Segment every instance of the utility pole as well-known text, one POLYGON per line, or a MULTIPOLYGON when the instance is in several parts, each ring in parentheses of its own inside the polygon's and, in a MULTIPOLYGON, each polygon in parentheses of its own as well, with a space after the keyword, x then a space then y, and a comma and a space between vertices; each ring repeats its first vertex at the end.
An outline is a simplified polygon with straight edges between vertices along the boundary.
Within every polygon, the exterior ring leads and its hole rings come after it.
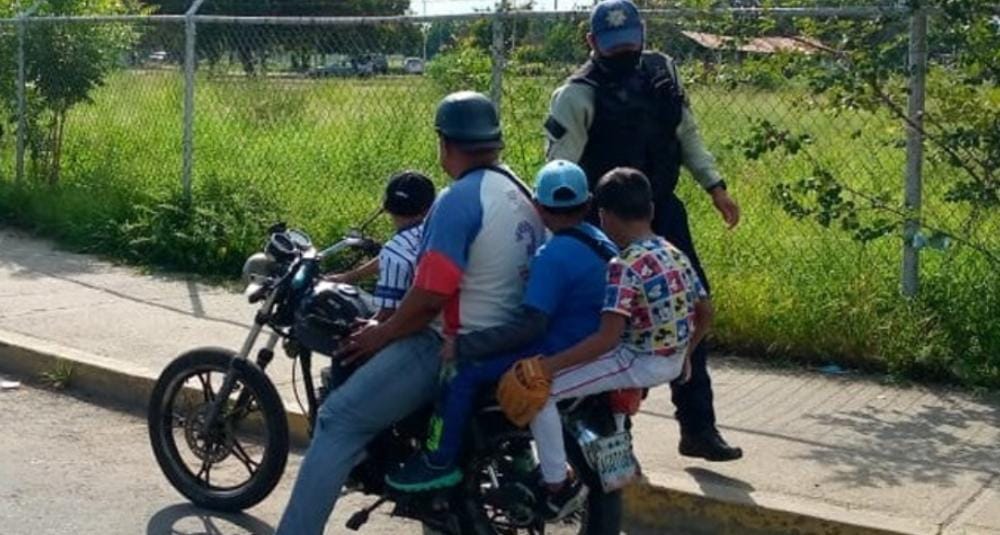
POLYGON ((907 218, 904 224, 904 241, 902 263, 902 293, 907 297, 916 297, 919 287, 919 248, 914 242, 920 230, 922 201, 922 173, 924 134, 923 130, 927 64, 927 12, 919 8, 911 14, 908 67, 909 71, 909 88, 906 136, 905 194, 904 198, 907 218))
MULTIPOLYGON (((424 20, 423 26, 423 60, 425 67, 427 62, 427 50, 430 27, 430 24, 424 20)), ((423 0, 423 16, 427 18, 427 0, 423 0)))

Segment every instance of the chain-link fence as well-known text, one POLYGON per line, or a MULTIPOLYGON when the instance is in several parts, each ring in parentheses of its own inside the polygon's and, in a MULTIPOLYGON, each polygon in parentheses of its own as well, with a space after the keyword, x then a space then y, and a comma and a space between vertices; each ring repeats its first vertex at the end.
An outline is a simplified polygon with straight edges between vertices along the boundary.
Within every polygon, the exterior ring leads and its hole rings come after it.
MULTIPOLYGON (((44 227, 89 246, 142 260, 202 271, 226 271, 258 243, 264 223, 280 217, 313 231, 319 242, 334 237, 376 206, 386 177, 410 167, 430 174, 443 186, 431 118, 438 100, 452 90, 475 89, 492 95, 500 103, 507 138, 506 161, 529 180, 545 159, 543 125, 552 91, 586 59, 587 13, 510 13, 441 17, 319 18, 232 17, 191 13, 187 16, 74 18, 48 15, 0 21, 0 49, 15 68, 0 69, 10 109, 0 144, 8 217, 44 227), (17 176, 17 131, 24 135, 23 176, 17 176), (18 84, 16 64, 25 59, 26 75, 18 84)), ((920 30, 927 13, 894 8, 651 10, 646 12, 647 46, 674 56, 702 136, 745 214, 739 230, 726 230, 711 203, 691 179, 682 177, 680 189, 721 310, 719 337, 740 348, 809 356, 903 357, 900 366, 921 365, 926 353, 951 352, 943 365, 953 374, 963 351, 978 352, 976 373, 996 373, 1000 333, 973 324, 997 318, 1000 219, 986 189, 963 195, 960 185, 991 181, 996 160, 974 140, 965 139, 945 75, 957 52, 936 38, 932 15, 930 39, 920 30), (899 297, 899 287, 914 295, 919 272, 925 284, 917 302, 899 297), (920 96, 927 88, 927 119, 953 123, 925 126, 920 96), (932 60, 927 82, 922 74, 927 56, 932 60), (902 347, 926 338, 926 347, 902 347), (957 143, 934 143, 951 135, 957 143)), ((994 95, 995 88, 977 87, 969 95, 994 95)))

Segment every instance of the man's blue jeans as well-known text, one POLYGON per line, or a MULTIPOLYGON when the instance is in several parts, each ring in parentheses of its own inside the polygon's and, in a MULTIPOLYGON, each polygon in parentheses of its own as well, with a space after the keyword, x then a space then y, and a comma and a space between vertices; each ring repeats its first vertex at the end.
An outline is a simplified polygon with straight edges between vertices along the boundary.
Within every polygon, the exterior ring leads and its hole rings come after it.
POLYGON ((300 468, 289 502, 275 535, 321 535, 349 474, 368 442, 391 425, 432 400, 435 394, 440 364, 440 339, 436 333, 427 330, 389 345, 364 365, 326 399, 319 411, 313 438, 300 468))

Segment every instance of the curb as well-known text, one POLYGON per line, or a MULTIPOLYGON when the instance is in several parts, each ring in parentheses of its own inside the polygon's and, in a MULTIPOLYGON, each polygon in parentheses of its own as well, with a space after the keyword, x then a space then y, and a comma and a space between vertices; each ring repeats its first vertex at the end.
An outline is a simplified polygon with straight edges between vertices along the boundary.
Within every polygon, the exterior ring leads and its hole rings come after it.
MULTIPOLYGON (((679 477, 653 473, 645 475, 642 481, 625 489, 625 521, 631 533, 659 533, 756 535, 760 534, 887 535, 936 533, 936 526, 813 502, 800 501, 784 496, 769 496, 756 491, 753 496, 727 485, 705 485, 679 477)), ((34 382, 39 381, 42 374, 61 366, 72 366, 69 389, 102 400, 109 401, 129 409, 145 410, 158 373, 135 365, 95 355, 23 334, 0 330, 0 371, 34 382)), ((297 408, 286 407, 292 444, 301 448, 308 444, 307 419, 297 408)))
MULTIPOLYGON (((96 355, 23 334, 0 330, 0 372, 18 376, 29 382, 43 382, 42 375, 61 366, 72 367, 72 374, 68 389, 85 394, 97 400, 108 401, 128 409, 138 410, 145 414, 151 393, 160 373, 125 362, 96 355)), ((285 406, 289 427, 290 437, 293 447, 305 448, 309 443, 307 418, 297 409, 285 406)))
POLYGON ((631 525, 651 533, 668 533, 728 535, 804 534, 831 535, 874 535, 937 534, 937 526, 891 517, 868 511, 860 511, 813 501, 806 501, 782 495, 771 495, 757 491, 751 496, 744 491, 729 485, 698 483, 689 478, 654 473, 645 474, 642 481, 625 489, 625 516, 631 525))

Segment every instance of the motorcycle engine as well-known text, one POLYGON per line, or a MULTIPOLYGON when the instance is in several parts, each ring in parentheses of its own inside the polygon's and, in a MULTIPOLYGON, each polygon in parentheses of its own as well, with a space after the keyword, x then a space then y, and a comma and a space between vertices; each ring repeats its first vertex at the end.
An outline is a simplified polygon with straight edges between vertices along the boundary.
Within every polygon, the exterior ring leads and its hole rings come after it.
POLYGON ((328 356, 335 355, 342 339, 349 334, 356 319, 371 316, 371 310, 356 288, 350 285, 327 282, 320 282, 313 288, 312 292, 303 299, 295 314, 293 333, 296 340, 305 348, 328 356))

